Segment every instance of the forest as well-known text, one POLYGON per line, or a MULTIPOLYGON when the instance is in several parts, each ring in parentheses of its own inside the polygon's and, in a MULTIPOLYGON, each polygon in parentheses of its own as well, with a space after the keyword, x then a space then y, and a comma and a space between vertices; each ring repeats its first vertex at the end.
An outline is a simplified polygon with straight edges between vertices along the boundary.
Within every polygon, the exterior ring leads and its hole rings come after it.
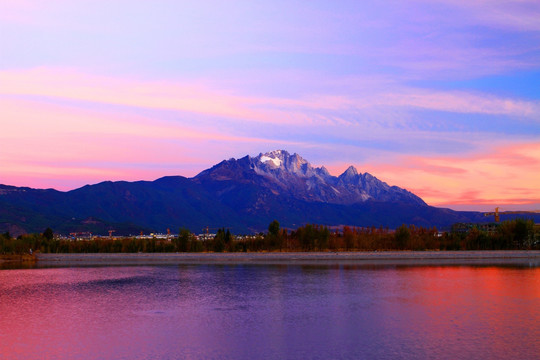
POLYGON ((118 238, 98 237, 86 240, 73 240, 56 236, 50 227, 39 234, 29 234, 13 237, 8 233, 0 234, 0 254, 57 253, 97 253, 180 252, 244 252, 341 251, 440 250, 523 250, 540 249, 540 235, 532 220, 516 219, 502 222, 496 226, 494 231, 485 231, 473 224, 466 227, 454 225, 450 231, 440 232, 435 228, 425 228, 412 225, 403 225, 394 230, 380 227, 361 228, 345 226, 335 230, 321 225, 308 224, 293 230, 281 228, 279 222, 275 220, 269 225, 267 232, 251 236, 235 236, 226 229, 219 229, 213 239, 201 240, 185 228, 180 229, 179 235, 168 240, 164 239, 131 237, 118 238))

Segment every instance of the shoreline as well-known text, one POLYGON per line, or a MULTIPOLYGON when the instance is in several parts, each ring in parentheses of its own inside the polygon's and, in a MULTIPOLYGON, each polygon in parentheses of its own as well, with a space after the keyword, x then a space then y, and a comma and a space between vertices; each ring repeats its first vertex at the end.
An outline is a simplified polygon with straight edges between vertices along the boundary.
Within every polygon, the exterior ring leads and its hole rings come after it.
POLYGON ((36 261, 36 257, 34 255, 26 254, 12 254, 8 255, 0 255, 0 265, 1 263, 22 262, 31 262, 36 261))
POLYGON ((540 267, 540 250, 499 250, 497 251, 400 251, 378 252, 294 252, 238 253, 88 253, 66 254, 36 254, 36 267, 110 266, 155 265, 199 265, 203 264, 228 265, 332 265, 384 266, 405 265, 417 266, 459 265, 540 267))
POLYGON ((27 254, 9 255, 5 255, 3 253, 0 257, 0 270, 6 269, 10 269, 29 268, 35 267, 36 262, 37 258, 33 255, 27 254))

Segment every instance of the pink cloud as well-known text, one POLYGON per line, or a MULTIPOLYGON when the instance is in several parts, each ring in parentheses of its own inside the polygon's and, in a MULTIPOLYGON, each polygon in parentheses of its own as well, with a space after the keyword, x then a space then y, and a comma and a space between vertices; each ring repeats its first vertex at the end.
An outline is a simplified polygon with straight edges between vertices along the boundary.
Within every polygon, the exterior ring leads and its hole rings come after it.
POLYGON ((27 96, 40 96, 68 100, 85 101, 91 103, 118 105, 159 110, 171 110, 253 122, 284 124, 310 124, 314 120, 301 109, 333 108, 345 104, 342 100, 329 98, 308 100, 236 95, 204 80, 151 81, 140 79, 121 78, 97 75, 91 75, 71 69, 49 68, 42 67, 32 69, 0 71, 0 95, 27 96))
POLYGON ((379 87, 372 77, 365 79, 369 85, 369 91, 364 90, 356 95, 341 95, 319 94, 307 95, 295 98, 281 98, 262 96, 239 95, 220 89, 215 83, 196 81, 147 81, 139 79, 118 78, 85 74, 74 70, 37 68, 28 70, 0 71, 0 94, 18 96, 41 96, 61 99, 80 100, 92 103, 110 104, 158 110, 171 110, 255 122, 295 125, 307 125, 321 123, 329 125, 346 125, 352 123, 339 117, 322 116, 319 112, 323 110, 354 112, 359 111, 369 114, 376 108, 387 108, 386 113, 392 112, 392 108, 397 109, 407 107, 464 113, 500 114, 537 119, 540 114, 540 102, 501 98, 478 93, 447 91, 429 91, 394 85, 393 90, 388 91, 388 80, 381 77, 379 87))
POLYGON ((385 96, 382 104, 400 106, 406 106, 417 107, 434 110, 464 113, 494 114, 533 117, 537 118, 540 113, 540 102, 499 98, 492 96, 467 92, 442 92, 418 90, 409 89, 408 91, 401 93, 391 93, 385 96))
POLYGON ((138 137, 146 139, 175 139, 214 140, 236 142, 269 143, 273 140, 261 138, 236 136, 217 131, 216 127, 202 126, 195 124, 185 125, 163 121, 158 117, 144 116, 133 114, 126 115, 120 111, 102 111, 91 108, 64 104, 59 105, 40 100, 34 100, 0 97, 0 103, 3 112, 2 116, 5 121, 3 128, 4 135, 15 136, 32 141, 37 138, 56 137, 68 141, 71 135, 90 138, 94 141, 100 137, 109 136, 118 136, 123 138, 138 137))
MULTIPOLYGON (((401 156, 391 155, 377 163, 366 163, 357 166, 361 172, 367 171, 391 185, 396 185, 408 189, 421 197, 431 205, 441 205, 459 208, 461 206, 509 204, 540 204, 540 142, 518 143, 495 143, 483 146, 488 151, 461 156, 438 156, 422 157, 405 155, 401 156)), ((337 174, 343 171, 347 166, 338 164, 338 166, 329 166, 332 172, 337 174)))
MULTIPOLYGON (((40 183, 40 187, 49 187, 59 183, 66 190, 92 182, 108 180, 149 180, 166 175, 177 175, 192 176, 233 153, 240 143, 245 148, 257 151, 263 146, 278 143, 276 140, 245 136, 237 136, 204 126, 188 126, 159 120, 154 118, 112 111, 103 111, 76 106, 54 104, 42 101, 5 97, 0 97, 0 107, 2 111, 2 123, 0 159, 0 183, 16 185, 30 185, 40 183)), ((280 147, 287 142, 279 141, 280 147)))
MULTIPOLYGON (((521 101, 465 92, 434 92, 397 86, 388 92, 386 80, 382 87, 351 96, 315 95, 286 99, 260 96, 237 95, 220 89, 207 82, 200 84, 177 81, 150 81, 89 75, 73 70, 38 68, 37 70, 0 71, 0 102, 4 124, 0 138, 5 146, 0 153, 0 182, 5 182, 8 174, 25 173, 24 167, 50 160, 50 164, 40 170, 43 176, 51 176, 58 164, 58 177, 67 172, 68 164, 77 161, 82 164, 101 163, 83 166, 90 172, 104 168, 107 162, 128 164, 121 173, 148 167, 160 168, 161 174, 194 174, 195 170, 180 164, 191 163, 189 154, 198 153, 199 171, 225 158, 260 152, 262 146, 272 144, 272 149, 293 146, 322 148, 333 145, 304 140, 284 141, 275 135, 269 137, 244 135, 228 126, 220 128, 220 119, 229 118, 240 127, 245 122, 286 125, 308 130, 315 125, 324 125, 320 133, 341 132, 341 139, 388 139, 394 136, 433 140, 432 132, 409 130, 407 122, 399 116, 375 117, 355 123, 338 115, 319 115, 321 110, 368 111, 374 107, 397 108, 416 107, 446 111, 512 115, 535 120, 540 112, 538 102, 521 101), (172 110, 188 114, 202 114, 212 119, 207 125, 194 121, 175 122, 162 120, 159 111, 172 110), (108 106, 103 111, 98 104, 122 105, 118 108, 108 106), (172 170, 168 164, 174 164, 179 167, 172 170)), ((448 202, 469 190, 467 186, 488 180, 478 199, 492 197, 497 200, 540 197, 535 193, 540 157, 538 144, 499 143, 501 149, 494 148, 489 134, 474 134, 474 140, 483 139, 480 148, 492 149, 491 153, 460 157, 444 157, 396 156, 389 152, 365 165, 367 170, 391 183, 425 195, 427 201, 435 204, 448 202), (446 196, 429 191, 429 183, 445 189, 446 196), (516 196, 512 189, 518 185, 531 191, 516 196), (508 184, 507 194, 496 184, 508 184)), ((462 138, 464 134, 436 133, 448 139, 462 138)), ((73 172, 85 177, 84 170, 74 166, 73 172)), ((111 170, 107 170, 110 176, 116 176, 111 170)))
POLYGON ((72 70, 39 68, 29 70, 9 71, 0 72, 0 90, 1 94, 24 95, 37 95, 79 100, 108 104, 114 104, 157 109, 167 109, 187 111, 206 114, 243 118, 253 116, 249 111, 238 106, 241 99, 224 93, 218 93, 200 85, 151 81, 140 81, 102 76, 88 75, 72 70))

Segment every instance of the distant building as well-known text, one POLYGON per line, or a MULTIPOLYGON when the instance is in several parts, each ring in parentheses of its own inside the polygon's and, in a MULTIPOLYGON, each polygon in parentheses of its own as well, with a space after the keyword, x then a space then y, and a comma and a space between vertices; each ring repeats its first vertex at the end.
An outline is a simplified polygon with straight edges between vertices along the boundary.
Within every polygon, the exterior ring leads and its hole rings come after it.
POLYGON ((456 223, 452 225, 451 232, 456 233, 461 233, 465 234, 469 233, 472 229, 476 229, 480 231, 485 232, 489 234, 493 234, 496 232, 499 225, 498 223, 456 223))

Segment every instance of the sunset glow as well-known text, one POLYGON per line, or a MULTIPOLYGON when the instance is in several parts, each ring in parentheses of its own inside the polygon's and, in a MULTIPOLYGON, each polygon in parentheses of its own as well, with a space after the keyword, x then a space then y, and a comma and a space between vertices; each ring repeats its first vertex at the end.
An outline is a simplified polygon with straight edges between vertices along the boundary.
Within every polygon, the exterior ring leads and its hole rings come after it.
POLYGON ((152 180, 169 174, 190 177, 224 159, 280 149, 296 152, 316 166, 325 166, 336 176, 352 165, 392 185, 403 187, 422 197, 430 205, 480 210, 502 205, 510 208, 540 209, 540 3, 536 1, 509 2, 497 0, 474 2, 451 0, 395 2, 234 2, 199 1, 194 4, 174 1, 0 1, 0 32, 9 35, 0 37, 0 184, 67 190, 107 180, 152 180))

